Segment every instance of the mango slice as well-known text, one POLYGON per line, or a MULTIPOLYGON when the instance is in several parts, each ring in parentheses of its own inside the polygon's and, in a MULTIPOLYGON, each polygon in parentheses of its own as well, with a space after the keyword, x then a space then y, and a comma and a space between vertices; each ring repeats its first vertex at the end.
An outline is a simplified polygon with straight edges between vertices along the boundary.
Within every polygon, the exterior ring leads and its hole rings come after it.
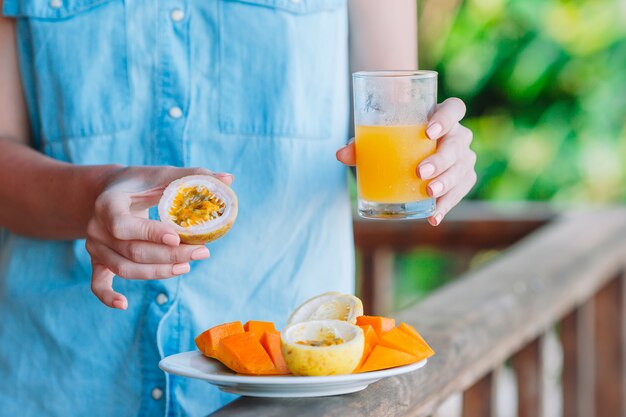
POLYGON ((378 337, 374 329, 371 325, 367 324, 368 325, 363 325, 359 326, 363 331, 365 341, 363 353, 359 364, 357 367, 357 371, 361 367, 369 356, 374 347, 378 344, 378 337))
POLYGON ((268 331, 276 330, 274 325, 275 324, 271 322, 261 321, 250 320, 244 324, 244 328, 245 332, 251 332, 256 334, 257 340, 260 340, 264 333, 268 331))
POLYGON ((254 333, 238 333, 222 338, 218 346, 217 353, 217 359, 234 371, 242 374, 269 375, 278 373, 269 355, 257 339, 254 333))
POLYGON ((418 360, 422 360, 431 356, 435 353, 422 339, 404 332, 398 328, 393 328, 384 334, 380 340, 379 345, 405 352, 413 356, 418 360))
POLYGON ((379 339, 382 338, 383 334, 388 331, 395 327, 395 319, 379 316, 361 316, 356 318, 356 324, 360 326, 368 324, 373 327, 379 339))
POLYGON ((412 335, 418 338, 422 343, 427 344, 423 338, 417 330, 412 326, 402 321, 398 327, 398 329, 410 335, 412 335))
POLYGON ((195 340, 196 345, 201 352, 207 357, 216 358, 218 346, 222 338, 235 334, 244 333, 244 329, 240 321, 230 322, 215 326, 207 330, 196 337, 195 340))
POLYGON ((375 346, 365 362, 357 372, 366 372, 385 369, 409 364, 417 361, 416 357, 405 352, 393 349, 379 344, 375 346))
POLYGON ((280 333, 275 330, 265 331, 260 339, 261 344, 270 357, 276 369, 278 374, 289 374, 290 372, 281 350, 281 340, 280 333))

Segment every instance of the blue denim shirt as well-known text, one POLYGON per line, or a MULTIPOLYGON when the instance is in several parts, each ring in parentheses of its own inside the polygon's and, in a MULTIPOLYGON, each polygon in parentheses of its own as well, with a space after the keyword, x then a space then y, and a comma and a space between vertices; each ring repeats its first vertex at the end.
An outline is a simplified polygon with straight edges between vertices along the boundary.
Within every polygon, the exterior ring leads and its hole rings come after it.
POLYGON ((50 157, 76 164, 103 164, 196 166, 234 174, 240 214, 231 232, 211 246, 212 258, 193 263, 190 274, 161 281, 134 281, 115 278, 114 287, 128 297, 129 310, 119 311, 103 306, 90 291, 90 262, 82 241, 39 240, 0 231, 0 414, 26 416, 102 416, 205 415, 235 398, 204 382, 170 376, 157 368, 162 357, 195 348, 193 340, 198 333, 221 322, 253 319, 274 321, 281 327, 292 309, 308 297, 329 290, 353 291, 353 257, 350 207, 346 187, 346 171, 335 159, 335 150, 345 143, 349 129, 346 0, 6 0, 2 13, 16 18, 20 64, 33 134, 33 146, 50 157))

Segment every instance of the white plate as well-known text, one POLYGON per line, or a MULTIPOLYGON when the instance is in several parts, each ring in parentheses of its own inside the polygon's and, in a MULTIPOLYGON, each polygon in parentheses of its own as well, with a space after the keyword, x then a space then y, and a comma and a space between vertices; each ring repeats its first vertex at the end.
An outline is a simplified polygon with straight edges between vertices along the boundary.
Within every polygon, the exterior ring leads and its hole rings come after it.
POLYGON ((370 384, 387 377, 394 376, 414 371, 426 365, 427 359, 408 365, 379 371, 345 375, 325 376, 245 376, 239 375, 228 369, 218 361, 205 357, 198 351, 191 351, 168 356, 160 361, 159 367, 166 372, 177 375, 200 379, 215 385, 222 391, 246 396, 283 398, 292 397, 315 397, 345 394, 363 390, 370 384))

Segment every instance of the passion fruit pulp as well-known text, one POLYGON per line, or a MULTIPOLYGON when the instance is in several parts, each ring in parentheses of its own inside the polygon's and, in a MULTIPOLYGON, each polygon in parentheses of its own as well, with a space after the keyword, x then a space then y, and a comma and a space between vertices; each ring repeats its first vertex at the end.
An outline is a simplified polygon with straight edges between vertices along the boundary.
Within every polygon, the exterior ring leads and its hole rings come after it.
POLYGON ((214 241, 228 232, 234 223, 238 212, 238 201, 236 195, 230 187, 212 176, 204 175, 194 175, 180 178, 167 185, 159 202, 158 209, 160 220, 171 225, 175 228, 183 243, 192 244, 202 244, 214 241))
POLYGON ((345 321, 333 319, 329 320, 317 320, 300 322, 287 326, 281 334, 281 340, 282 352, 289 369, 294 375, 317 376, 348 374, 353 372, 357 367, 362 356, 364 348, 364 336, 361 328, 345 321))

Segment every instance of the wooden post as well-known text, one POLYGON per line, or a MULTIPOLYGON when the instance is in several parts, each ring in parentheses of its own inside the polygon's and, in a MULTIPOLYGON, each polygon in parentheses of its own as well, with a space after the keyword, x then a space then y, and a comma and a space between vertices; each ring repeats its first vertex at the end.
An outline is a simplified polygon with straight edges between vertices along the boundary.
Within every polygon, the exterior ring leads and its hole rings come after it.
POLYGON ((541 345, 541 338, 537 338, 528 344, 512 357, 511 361, 517 377, 518 403, 518 417, 541 417, 543 413, 543 385, 541 345))
POLYGON ((394 276, 394 252, 387 248, 382 248, 372 251, 364 251, 361 255, 361 265, 360 288, 359 295, 363 302, 366 314, 377 315, 383 315, 391 313, 393 307, 394 287, 393 274, 394 276))
POLYGON ((594 410, 594 393, 593 389, 594 373, 593 353, 594 349, 594 307, 592 299, 563 318, 560 324, 560 336, 563 352, 563 366, 561 378, 562 383, 563 417, 586 417, 593 416, 594 410))
POLYGON ((579 356, 577 338, 578 333, 577 329, 578 323, 578 310, 576 309, 562 319, 560 326, 560 337, 563 353, 563 361, 561 378, 562 388, 563 417, 581 417, 577 412, 577 402, 578 382, 579 378, 578 373, 578 360, 579 356))
POLYGON ((624 326, 623 278, 618 276, 601 289, 594 297, 595 315, 595 376, 594 380, 595 406, 595 413, 596 417, 613 416, 625 416, 624 399, 624 362, 622 342, 622 334, 624 326))
POLYGON ((494 408, 494 395, 493 372, 490 372, 465 391, 463 394, 463 406, 462 417, 491 417, 495 415, 494 408))

